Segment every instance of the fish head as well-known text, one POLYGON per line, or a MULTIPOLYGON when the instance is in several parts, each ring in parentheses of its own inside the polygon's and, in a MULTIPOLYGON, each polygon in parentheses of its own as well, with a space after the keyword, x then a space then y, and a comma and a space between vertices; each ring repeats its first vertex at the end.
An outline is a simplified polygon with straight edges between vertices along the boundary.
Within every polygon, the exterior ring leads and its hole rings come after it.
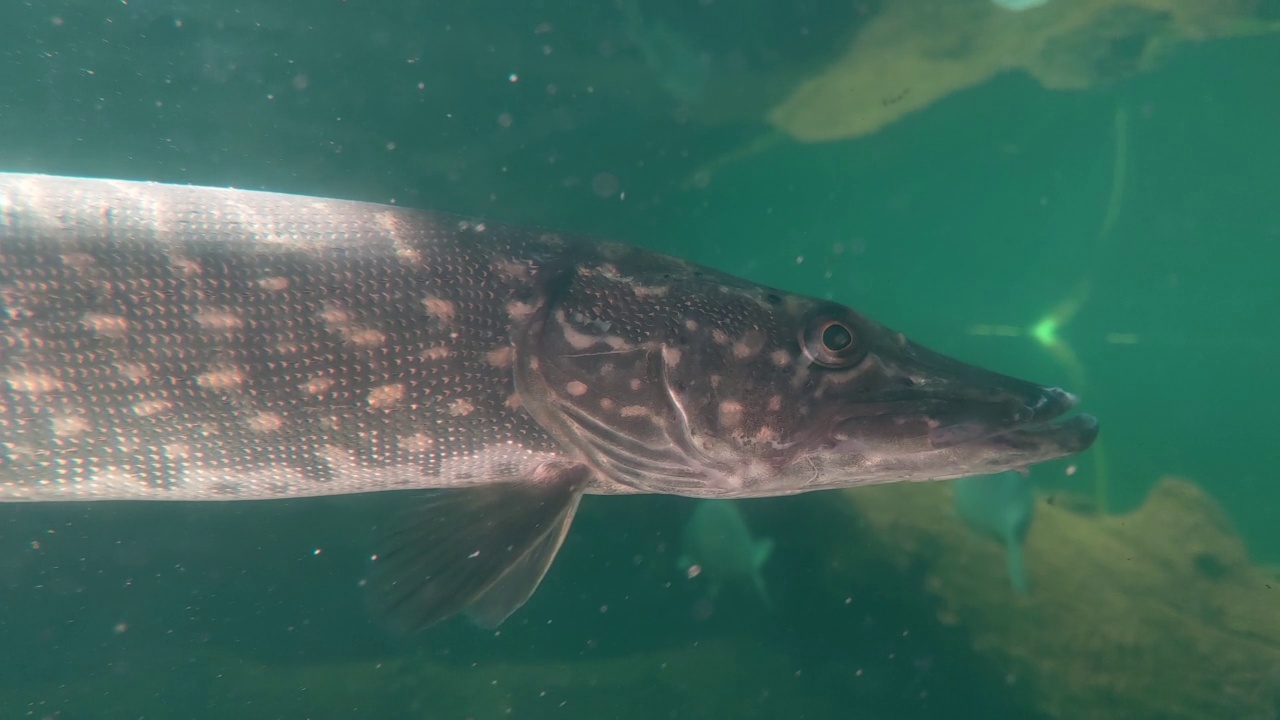
POLYGON ((522 348, 517 383, 527 408, 605 478, 634 490, 709 497, 765 496, 885 482, 946 479, 1020 468, 1083 451, 1096 439, 1097 422, 1087 414, 1062 419, 1077 401, 1069 392, 993 372, 929 350, 852 309, 839 304, 757 285, 682 261, 648 254, 581 263, 552 293, 522 348))
POLYGON ((1090 415, 1066 416, 1079 402, 1070 392, 1002 374, 938 353, 844 307, 819 303, 799 324, 806 328, 801 343, 811 363, 804 368, 819 379, 809 389, 808 411, 815 423, 812 446, 827 474, 838 484, 840 476, 851 473, 873 480, 932 480, 1002 472, 1074 454, 1087 449, 1097 436, 1097 421, 1090 415))

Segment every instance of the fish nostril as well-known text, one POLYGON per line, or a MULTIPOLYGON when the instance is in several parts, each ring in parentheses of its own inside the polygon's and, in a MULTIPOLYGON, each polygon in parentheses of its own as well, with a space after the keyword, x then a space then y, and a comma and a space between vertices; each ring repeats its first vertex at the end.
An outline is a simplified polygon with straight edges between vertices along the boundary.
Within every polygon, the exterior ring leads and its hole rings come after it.
POLYGON ((1024 399, 1023 409, 1020 413, 1020 420, 1030 420, 1038 417, 1051 418, 1061 415, 1075 406, 1078 402, 1076 396, 1057 387, 1047 387, 1042 389, 1029 405, 1024 399), (1028 417, 1022 418, 1021 413, 1026 413, 1028 417))
POLYGON ((905 374, 897 374, 890 377, 889 380, 894 383, 900 388, 907 389, 919 387, 925 383, 922 377, 905 374))
POLYGON ((1064 411, 1075 407, 1078 403, 1078 397, 1075 395, 1060 388, 1055 387, 1047 389, 1048 394, 1052 396, 1056 402, 1064 411))

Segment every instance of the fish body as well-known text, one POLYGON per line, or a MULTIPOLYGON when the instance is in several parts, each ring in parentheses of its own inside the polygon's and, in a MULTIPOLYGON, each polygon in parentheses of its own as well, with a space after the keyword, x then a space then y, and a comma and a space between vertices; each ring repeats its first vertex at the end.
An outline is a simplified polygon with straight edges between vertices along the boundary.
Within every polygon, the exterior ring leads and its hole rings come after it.
POLYGON ((525 601, 550 565, 583 494, 660 493, 709 498, 759 497, 875 483, 950 478, 1020 467, 1082 451, 1096 437, 1097 422, 1085 414, 1061 420, 1076 400, 1067 393, 983 370, 928 350, 842 305, 758 285, 692 263, 616 243, 375 204, 241 190, 21 174, 0 174, 0 500, 246 500, 437 488, 394 527, 370 571, 376 606, 399 625, 415 630, 463 610, 483 625, 496 625, 525 601))
POLYGON ((1034 516, 1035 500, 1033 481, 1027 474, 1010 471, 992 475, 974 476, 958 479, 953 482, 953 495, 957 513, 967 525, 979 532, 1002 543, 1006 549, 1006 570, 1011 585, 1018 593, 1027 593, 1030 588, 1025 568, 1023 548, 1034 516))
POLYGON ((726 500, 699 500, 684 528, 682 555, 678 562, 679 569, 688 570, 695 566, 709 577, 711 584, 711 595, 717 595, 723 586, 729 584, 750 588, 766 606, 772 605, 763 576, 763 567, 772 553, 774 542, 771 538, 754 539, 737 503, 726 500))
POLYGON ((4 343, 0 350, 0 442, 0 500, 133 499, 186 500, 254 499, 462 485, 511 479, 556 455, 556 441, 520 405, 511 376, 515 358, 512 326, 538 306, 538 276, 545 264, 562 262, 571 243, 541 233, 516 234, 504 229, 355 203, 182 187, 0 175, 0 304, 4 343))

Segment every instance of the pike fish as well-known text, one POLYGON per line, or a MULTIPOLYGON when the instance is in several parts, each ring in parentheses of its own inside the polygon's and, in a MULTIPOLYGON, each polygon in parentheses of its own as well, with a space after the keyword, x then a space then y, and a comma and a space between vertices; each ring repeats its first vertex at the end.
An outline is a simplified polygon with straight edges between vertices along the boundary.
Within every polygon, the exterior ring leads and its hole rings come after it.
POLYGON ((1014 469, 1080 452, 1094 441, 1098 423, 1088 414, 1067 415, 1077 398, 1063 390, 998 374, 928 350, 846 306, 752 283, 689 262, 613 242, 377 204, 232 189, 24 174, 0 174, 0 501, 228 501, 432 489, 388 529, 367 576, 371 606, 390 625, 412 632, 462 612, 486 628, 498 625, 528 600, 558 552, 583 494, 663 493, 707 499, 774 496, 879 483, 945 479, 1014 469))

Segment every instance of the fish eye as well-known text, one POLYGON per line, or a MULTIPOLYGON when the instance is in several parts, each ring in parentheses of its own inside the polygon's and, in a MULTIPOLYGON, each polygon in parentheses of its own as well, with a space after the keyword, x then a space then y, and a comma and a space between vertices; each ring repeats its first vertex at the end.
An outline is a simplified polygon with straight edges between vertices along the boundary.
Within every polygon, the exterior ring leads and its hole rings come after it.
POLYGON ((851 324, 829 316, 822 315, 810 321, 804 333, 803 344, 805 352, 817 365, 833 368, 849 367, 861 360, 862 354, 857 335, 851 324))
POLYGON ((853 343, 852 332, 845 326, 837 322, 831 322, 823 329, 821 339, 825 349, 833 353, 838 353, 848 348, 853 343))

